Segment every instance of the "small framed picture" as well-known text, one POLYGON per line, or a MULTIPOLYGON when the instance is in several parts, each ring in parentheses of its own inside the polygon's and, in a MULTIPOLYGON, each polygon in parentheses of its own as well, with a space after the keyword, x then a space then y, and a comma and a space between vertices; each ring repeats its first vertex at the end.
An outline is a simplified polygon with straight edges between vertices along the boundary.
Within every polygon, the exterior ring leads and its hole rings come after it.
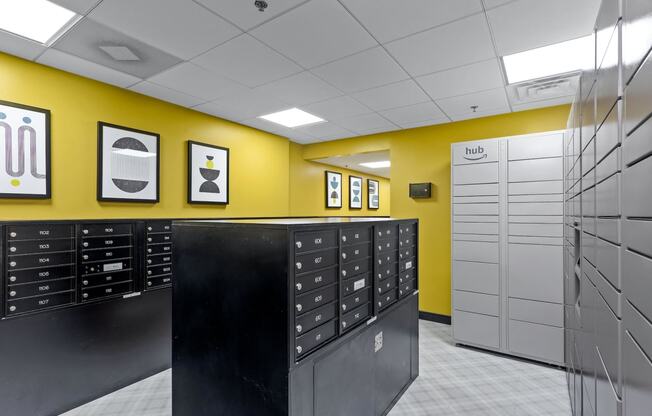
POLYGON ((0 148, 0 198, 47 199, 51 197, 50 125, 50 110, 4 101, 0 101, 0 139, 5 139, 0 148))
POLYGON ((349 209, 362 209, 362 191, 363 179, 360 177, 349 175, 349 209))
POLYGON ((188 141, 188 203, 209 204, 216 204, 225 205, 229 203, 229 149, 222 147, 212 145, 193 141, 188 141))
POLYGON ((379 209, 379 181, 370 179, 367 180, 368 194, 368 209, 379 209))
POLYGON ((342 208, 342 174, 337 172, 327 171, 325 172, 326 208, 342 208))
POLYGON ((160 160, 159 156, 160 144, 160 138, 159 134, 124 127, 98 121, 98 169, 97 200, 102 201, 145 202, 159 202, 159 186, 160 160))

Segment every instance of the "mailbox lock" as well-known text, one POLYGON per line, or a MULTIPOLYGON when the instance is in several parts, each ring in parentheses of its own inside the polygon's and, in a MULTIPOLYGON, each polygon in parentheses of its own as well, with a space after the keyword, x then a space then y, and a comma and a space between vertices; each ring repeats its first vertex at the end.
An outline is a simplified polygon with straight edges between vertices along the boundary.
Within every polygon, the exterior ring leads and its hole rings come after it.
POLYGON ((12 297, 16 296, 16 292, 14 291, 12 291, 8 294, 12 297))
POLYGON ((347 324, 345 321, 343 322, 342 323, 342 327, 345 328, 346 328, 347 324))
POLYGON ((301 354, 303 350, 301 346, 298 346, 296 347, 297 353, 301 354))
POLYGON ((16 266, 16 262, 15 261, 11 261, 13 262, 10 262, 10 266, 12 266, 12 267, 16 266))
POLYGON ((297 332, 301 333, 302 331, 302 325, 297 325, 296 328, 297 332))
POLYGON ((301 283, 297 283, 296 285, 296 289, 298 290, 302 290, 302 285, 301 283))
POLYGON ((16 306, 12 306, 14 305, 10 306, 9 310, 12 312, 14 312, 16 310, 16 306))
POLYGON ((89 282, 87 281, 89 280, 83 280, 82 284, 86 286, 86 284, 87 286, 89 282))
POLYGON ((14 276, 10 276, 9 280, 12 282, 15 282, 16 281, 16 277, 14 276))
POLYGON ((345 235, 342 236, 342 241, 345 242, 346 242, 347 239, 345 235))
POLYGON ((342 310, 344 310, 345 311, 347 307, 346 308, 346 304, 343 304, 342 306, 342 310))
POLYGON ((16 235, 16 232, 11 232, 10 235, 12 237, 16 237, 17 233, 16 235))
POLYGON ((297 241, 296 244, 297 248, 300 248, 298 249, 302 248, 302 243, 301 241, 297 241))
POLYGON ((84 298, 88 298, 88 293, 85 293, 81 296, 84 298))
POLYGON ((296 264, 296 268, 299 270, 303 269, 302 268, 302 264, 301 262, 297 262, 296 264))
POLYGON ((346 253, 342 253, 342 258, 345 259, 346 259, 347 256, 346 253))
POLYGON ((346 270, 342 270, 342 276, 344 276, 344 278, 347 274, 346 270))
POLYGON ((299 313, 302 309, 302 305, 301 304, 297 304, 296 307, 297 311, 299 311, 299 313))

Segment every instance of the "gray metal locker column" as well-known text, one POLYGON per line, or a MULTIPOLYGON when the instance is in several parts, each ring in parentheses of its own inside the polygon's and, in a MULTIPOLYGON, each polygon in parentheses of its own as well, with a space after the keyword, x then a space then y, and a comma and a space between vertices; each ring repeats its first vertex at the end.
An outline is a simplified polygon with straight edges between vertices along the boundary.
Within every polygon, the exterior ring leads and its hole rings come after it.
POLYGON ((622 384, 623 416, 649 415, 652 410, 652 50, 652 21, 652 3, 648 0, 623 0, 622 41, 624 104, 624 116, 622 120, 622 160, 621 203, 623 218, 622 243, 622 274, 620 282, 622 286, 622 322, 624 328, 622 350, 622 384))
POLYGON ((512 353, 552 363, 564 363, 563 340, 564 333, 563 284, 563 133, 540 134, 535 137, 518 137, 507 139, 508 225, 507 277, 508 281, 508 350, 512 353))
POLYGON ((483 140, 452 147, 452 242, 453 334, 455 339, 461 343, 497 350, 501 349, 500 252, 500 173, 499 164, 500 142, 496 140, 483 140))

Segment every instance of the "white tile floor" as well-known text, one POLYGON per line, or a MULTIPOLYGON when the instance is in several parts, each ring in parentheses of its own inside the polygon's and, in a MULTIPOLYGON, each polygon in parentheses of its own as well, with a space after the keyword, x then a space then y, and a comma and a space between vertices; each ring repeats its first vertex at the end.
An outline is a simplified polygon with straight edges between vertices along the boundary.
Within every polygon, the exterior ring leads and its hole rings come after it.
MULTIPOLYGON (((392 410, 388 416, 450 416, 454 415, 475 416, 570 416, 570 408, 564 372, 556 369, 502 357, 470 349, 455 347, 452 340, 450 326, 420 321, 420 375, 392 410)), ((168 370, 80 407, 64 414, 64 416, 171 416, 171 372, 168 370)))

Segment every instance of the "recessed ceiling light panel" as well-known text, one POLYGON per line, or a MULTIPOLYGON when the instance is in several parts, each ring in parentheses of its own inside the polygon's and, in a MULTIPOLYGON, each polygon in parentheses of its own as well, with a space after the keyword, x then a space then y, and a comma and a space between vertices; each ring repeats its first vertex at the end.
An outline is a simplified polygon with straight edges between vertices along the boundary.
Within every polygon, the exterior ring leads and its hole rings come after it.
POLYGON ((62 33, 78 20, 79 16, 72 11, 46 0, 2 0, 0 7, 0 29, 43 44, 49 44, 53 41, 62 33))
POLYGON ((584 37, 522 52, 502 57, 507 77, 510 84, 524 81, 593 68, 594 64, 594 35, 584 37))
POLYGON ((391 163, 388 159, 384 161, 380 161, 370 162, 360 163, 360 167, 361 166, 368 168, 375 169, 387 168, 391 167, 391 163))
POLYGON ((297 108, 292 108, 287 110, 286 110, 258 117, 290 128, 316 123, 324 122, 325 120, 297 108))

